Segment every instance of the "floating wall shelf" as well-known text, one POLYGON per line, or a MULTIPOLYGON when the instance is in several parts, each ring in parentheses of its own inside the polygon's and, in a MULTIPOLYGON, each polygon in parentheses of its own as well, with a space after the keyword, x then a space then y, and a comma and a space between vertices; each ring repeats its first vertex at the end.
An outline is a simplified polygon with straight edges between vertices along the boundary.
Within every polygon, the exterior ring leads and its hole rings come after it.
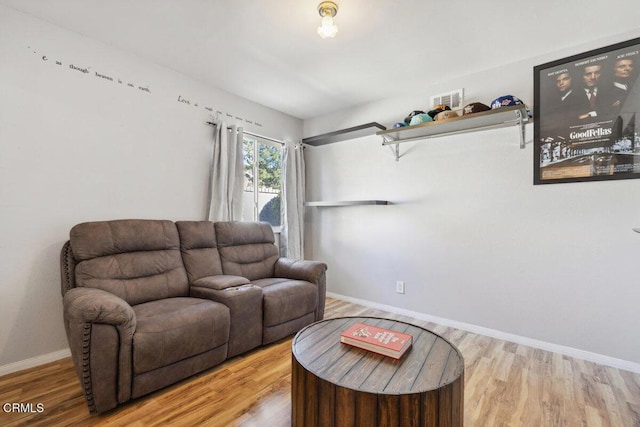
POLYGON ((360 200, 356 201, 312 201, 304 203, 305 206, 326 207, 353 206, 360 205, 389 205, 391 202, 384 200, 360 200))
POLYGON ((327 133, 311 137, 305 138, 302 141, 303 144, 307 144, 313 146, 319 146, 346 140, 353 139, 365 136, 374 135, 377 131, 386 130, 386 127, 376 122, 371 122, 365 124, 340 130, 327 133))
POLYGON ((397 162, 399 158, 399 144, 403 142, 434 138, 449 135, 465 133, 516 125, 520 126, 520 149, 525 148, 525 123, 529 120, 525 105, 503 107, 498 109, 431 122, 381 131, 375 133, 383 138, 383 145, 392 146, 397 162))

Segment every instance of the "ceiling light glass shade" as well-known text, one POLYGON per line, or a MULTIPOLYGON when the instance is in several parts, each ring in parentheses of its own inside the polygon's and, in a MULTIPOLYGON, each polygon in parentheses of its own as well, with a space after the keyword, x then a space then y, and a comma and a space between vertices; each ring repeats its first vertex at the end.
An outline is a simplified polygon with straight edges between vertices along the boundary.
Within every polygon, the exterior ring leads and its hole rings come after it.
POLYGON ((333 22, 333 18, 329 16, 325 16, 322 20, 322 25, 316 29, 318 33, 322 38, 334 37, 338 31, 337 26, 333 22))

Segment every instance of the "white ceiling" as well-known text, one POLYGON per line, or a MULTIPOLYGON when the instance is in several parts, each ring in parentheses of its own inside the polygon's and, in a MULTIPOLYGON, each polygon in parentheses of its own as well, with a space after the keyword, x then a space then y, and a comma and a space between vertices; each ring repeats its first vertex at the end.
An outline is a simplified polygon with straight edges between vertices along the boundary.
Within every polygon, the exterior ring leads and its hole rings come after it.
POLYGON ((302 119, 319 116, 367 102, 410 93, 420 87, 468 74, 637 29, 640 13, 635 0, 610 0, 605 3, 581 0, 338 0, 339 11, 335 21, 340 31, 334 39, 321 39, 315 32, 320 20, 317 10, 319 0, 33 0, 0 0, 0 3, 103 42, 208 84, 302 119))

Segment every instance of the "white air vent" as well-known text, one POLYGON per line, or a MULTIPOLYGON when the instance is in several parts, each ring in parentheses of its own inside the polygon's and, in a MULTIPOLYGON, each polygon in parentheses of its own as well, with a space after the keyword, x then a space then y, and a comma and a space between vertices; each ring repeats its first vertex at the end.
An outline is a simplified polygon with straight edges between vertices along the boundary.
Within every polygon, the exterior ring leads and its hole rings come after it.
POLYGON ((452 109, 458 109, 463 107, 463 89, 459 89, 448 92, 439 95, 431 96, 431 107, 441 104, 448 105, 452 109))

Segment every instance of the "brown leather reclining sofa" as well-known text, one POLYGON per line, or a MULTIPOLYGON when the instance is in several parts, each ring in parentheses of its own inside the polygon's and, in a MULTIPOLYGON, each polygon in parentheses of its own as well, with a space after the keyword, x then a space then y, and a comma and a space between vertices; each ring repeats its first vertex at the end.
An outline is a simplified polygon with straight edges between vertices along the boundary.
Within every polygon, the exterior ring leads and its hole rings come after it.
POLYGON ((91 413, 104 412, 122 403, 162 388, 221 363, 226 359, 293 334, 306 325, 323 318, 326 288, 326 264, 314 261, 293 260, 279 257, 271 227, 268 223, 147 220, 115 220, 83 223, 73 227, 61 253, 61 269, 65 327, 74 363, 91 413))

